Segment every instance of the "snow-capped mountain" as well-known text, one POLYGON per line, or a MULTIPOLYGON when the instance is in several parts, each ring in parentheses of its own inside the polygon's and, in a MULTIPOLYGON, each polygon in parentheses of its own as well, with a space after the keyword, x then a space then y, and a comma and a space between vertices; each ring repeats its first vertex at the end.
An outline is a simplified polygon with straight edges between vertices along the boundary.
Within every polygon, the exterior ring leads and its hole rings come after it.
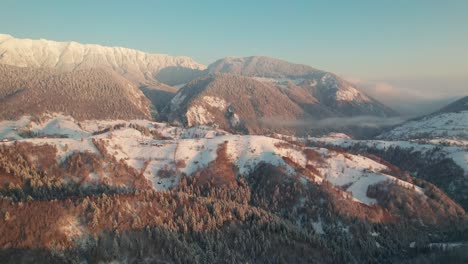
POLYGON ((241 75, 253 77, 260 77, 276 79, 300 79, 313 78, 317 76, 321 76, 326 73, 306 65, 292 63, 278 59, 262 56, 252 56, 250 57, 227 57, 216 61, 208 66, 207 71, 212 74, 217 73, 228 73, 237 75, 241 75))
MULTIPOLYGON (((71 71, 99 68, 114 72, 126 78, 138 86, 148 86, 142 89, 144 93, 152 102, 154 109, 160 112, 165 108, 171 110, 169 103, 179 87, 195 79, 207 79, 209 75, 223 73, 245 77, 241 81, 237 80, 236 85, 226 84, 230 89, 238 91, 227 98, 222 98, 226 88, 211 89, 215 98, 224 100, 228 106, 241 105, 245 103, 242 94, 246 93, 249 85, 268 87, 262 96, 266 109, 252 111, 256 114, 244 118, 238 117, 241 121, 231 120, 226 122, 235 124, 239 128, 240 123, 258 124, 262 123, 274 123, 286 116, 291 123, 306 123, 310 121, 329 117, 366 116, 377 116, 385 117, 395 115, 395 112, 365 94, 352 85, 334 74, 318 70, 306 65, 295 64, 280 60, 261 56, 244 58, 230 57, 216 61, 207 68, 188 57, 175 57, 159 54, 150 54, 135 50, 117 47, 111 47, 73 42, 60 42, 45 40, 18 39, 8 35, 0 35, 0 64, 4 64, 28 68, 50 68, 60 71, 71 71), (278 99, 283 108, 275 110, 275 100, 267 100, 268 97, 278 99), (287 113, 295 113, 290 115, 278 112, 287 113)), ((214 124, 218 123, 226 129, 231 126, 223 126, 225 120, 213 120, 201 116, 205 113, 180 113, 181 108, 189 110, 190 107, 180 107, 178 113, 180 114, 179 119, 191 122, 182 122, 187 125, 214 124)), ((203 99, 192 100, 197 94, 192 91, 189 99, 186 94, 189 87, 174 98, 176 102, 183 97, 188 98, 186 102, 203 101, 203 99)), ((215 107, 208 111, 207 116, 217 116, 221 109, 215 107)), ((165 110, 166 116, 158 116, 162 119, 174 119, 176 114, 165 110)), ((217 86, 222 87, 223 83, 217 78, 217 86)), ((220 115, 234 115, 225 112, 229 107, 220 115)))
POLYGON ((463 139, 468 139, 468 96, 454 102, 434 113, 408 121, 390 131, 384 133, 377 137, 381 139, 401 140, 414 139, 429 139, 440 138, 463 139))
POLYGON ((282 88, 285 93, 290 93, 290 90, 302 90, 303 93, 307 93, 316 99, 316 101, 333 111, 338 115, 345 116, 367 115, 384 117, 397 115, 397 113, 391 109, 380 103, 335 74, 315 69, 309 66, 300 64, 296 64, 281 60, 262 56, 255 56, 243 58, 231 57, 219 60, 208 66, 207 71, 210 73, 226 73, 251 77, 263 82, 267 82, 282 88))
POLYGON ((468 210, 468 185, 466 180, 468 177, 468 140, 460 139, 455 139, 445 136, 430 139, 400 140, 393 139, 387 140, 358 140, 352 139, 342 134, 330 134, 332 135, 316 138, 309 138, 309 140, 318 146, 332 146, 356 153, 378 157, 381 161, 385 161, 409 172, 416 177, 431 182, 441 189, 464 208, 468 210))
POLYGON ((188 126, 208 124, 214 124, 231 131, 240 131, 252 133, 272 132, 291 133, 304 133, 312 128, 316 120, 328 118, 359 116, 366 116, 387 117, 397 115, 396 112, 360 91, 351 84, 334 74, 321 71, 305 65, 295 64, 280 60, 266 57, 256 57, 240 58, 228 57, 209 65, 204 76, 191 82, 180 90, 163 112, 172 121, 176 120, 188 126), (214 103, 224 107, 213 107, 214 103))
POLYGON ((9 35, 0 34, 0 64, 6 64, 21 67, 44 67, 67 71, 82 69, 99 68, 115 71, 138 85, 143 84, 150 85, 154 85, 159 82, 155 76, 162 70, 173 73, 173 75, 178 74, 179 78, 183 79, 194 74, 193 72, 204 70, 205 66, 196 62, 192 58, 182 56, 176 57, 163 54, 152 54, 132 49, 119 47, 109 47, 91 44, 82 44, 75 42, 60 42, 41 39, 37 40, 15 38, 9 35))

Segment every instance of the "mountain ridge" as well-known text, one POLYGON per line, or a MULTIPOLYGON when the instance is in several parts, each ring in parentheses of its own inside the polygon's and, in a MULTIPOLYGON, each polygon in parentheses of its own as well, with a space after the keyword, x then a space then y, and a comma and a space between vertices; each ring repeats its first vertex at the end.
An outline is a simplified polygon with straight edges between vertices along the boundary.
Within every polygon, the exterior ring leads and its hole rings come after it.
POLYGON ((335 74, 318 70, 306 65, 296 64, 273 58, 262 56, 242 57, 227 57, 209 65, 203 76, 196 78, 180 89, 171 102, 167 104, 162 112, 166 115, 168 120, 180 122, 186 126, 216 124, 229 131, 239 131, 231 126, 232 122, 247 125, 240 130, 256 133, 308 133, 316 120, 320 120, 328 118, 343 118, 361 116, 372 116, 384 118, 398 116, 397 112, 359 90, 350 83, 335 74), (261 100, 254 103, 255 107, 250 107, 246 105, 239 106, 252 99, 243 95, 251 93, 252 88, 262 93, 261 100), (284 116, 285 110, 281 113, 275 110, 277 108, 293 110, 294 114, 284 116), (212 103, 204 101, 206 90, 210 90, 210 96, 212 103), (210 107, 214 104, 222 104, 223 107, 210 107), (246 115, 245 109, 255 109, 246 115), (198 101, 198 105, 193 104, 198 101))
POLYGON ((148 53, 133 49, 121 47, 109 47, 96 44, 83 44, 73 41, 63 42, 41 39, 37 40, 31 39, 14 38, 13 36, 4 34, 0 36, 0 63, 5 64, 22 67, 41 67, 56 68, 60 70, 69 71, 79 69, 93 68, 100 67, 115 71, 138 85, 141 84, 156 84, 159 82, 154 76, 161 70, 168 67, 175 67, 184 69, 199 70, 205 70, 205 66, 196 62, 192 58, 185 56, 172 56, 164 54, 158 54, 148 53))
POLYGON ((339 107, 347 101, 357 101, 362 104, 370 103, 377 104, 382 111, 375 115, 393 116, 398 115, 395 111, 384 105, 357 88, 351 83, 333 73, 316 69, 307 65, 293 63, 279 59, 263 56, 252 56, 248 57, 227 57, 216 61, 208 66, 206 71, 212 74, 219 73, 226 73, 250 77, 257 78, 261 81, 270 82, 276 85, 288 87, 291 84, 298 86, 309 91, 309 93, 323 103, 330 106, 339 107), (343 103, 336 104, 338 101, 343 103))

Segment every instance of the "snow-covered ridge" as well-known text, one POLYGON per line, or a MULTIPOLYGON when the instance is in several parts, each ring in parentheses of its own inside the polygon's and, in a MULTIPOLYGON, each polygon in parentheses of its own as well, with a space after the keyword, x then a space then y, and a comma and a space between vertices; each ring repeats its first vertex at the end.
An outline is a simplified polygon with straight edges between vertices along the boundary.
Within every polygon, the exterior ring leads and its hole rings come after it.
POLYGON ((262 56, 252 56, 250 57, 227 57, 219 60, 209 65, 208 68, 209 73, 226 73, 244 75, 244 76, 272 78, 278 79, 279 78, 299 78, 322 72, 306 65, 292 63, 278 59, 262 56))
POLYGON ((348 84, 340 87, 338 83, 337 77, 330 73, 327 73, 322 77, 320 81, 325 88, 336 92, 335 97, 337 101, 353 101, 370 102, 371 100, 364 94, 352 86, 348 84))
POLYGON ((13 140, 38 144, 54 144, 58 150, 58 160, 62 161, 73 152, 97 152, 91 140, 96 139, 104 141, 107 152, 143 173, 157 190, 164 190, 176 184, 182 174, 190 175, 217 158, 217 148, 222 144, 226 144, 226 153, 230 160, 238 169, 239 174, 248 175, 259 163, 264 162, 283 167, 292 175, 299 174, 303 181, 311 181, 320 183, 326 180, 346 190, 356 201, 368 204, 377 203, 374 199, 367 197, 367 190, 369 186, 377 183, 389 181, 396 183, 404 188, 413 189, 420 194, 424 194, 422 189, 385 173, 386 166, 363 156, 340 153, 323 148, 307 148, 291 144, 280 139, 264 136, 242 135, 232 135, 223 131, 201 126, 187 129, 169 126, 163 123, 157 123, 145 120, 122 121, 118 120, 77 122, 67 116, 55 115, 38 122, 25 117, 17 121, 0 122, 0 134, 3 144, 11 144, 13 140), (142 132, 145 128, 156 133, 158 137, 142 132), (33 137, 25 138, 26 131, 35 132, 33 137), (308 170, 309 174, 300 174, 303 169, 308 170), (164 176, 161 172, 168 172, 171 177, 164 176), (310 158, 311 152, 319 158, 310 158), (318 171, 309 171, 310 167, 316 168, 318 171))
POLYGON ((82 44, 75 42, 60 42, 41 39, 37 40, 15 38, 8 35, 0 35, 0 63, 22 67, 43 67, 56 68, 62 70, 70 70, 101 67, 113 70, 133 80, 142 80, 149 78, 160 70, 167 67, 178 67, 201 70, 205 69, 205 66, 196 62, 192 58, 181 56, 176 57, 163 54, 152 54, 132 49, 120 47, 109 47, 92 44, 82 44))
MULTIPOLYGON (((303 78, 289 79, 291 78, 273 78, 257 77, 253 77, 253 79, 254 79, 261 82, 268 83, 279 86, 284 88, 288 87, 288 84, 291 83, 298 85, 307 80, 303 78)), ((317 81, 313 80, 315 83, 316 85, 316 82, 317 81)))
POLYGON ((425 153, 430 153, 437 149, 439 154, 451 159, 464 170, 465 175, 468 177, 468 140, 460 140, 438 139, 426 140, 422 141, 418 140, 410 140, 406 141, 400 140, 396 141, 376 140, 356 140, 345 137, 326 136, 318 138, 311 137, 307 140, 318 142, 327 145, 334 146, 346 149, 355 145, 364 145, 372 148, 384 150, 391 148, 397 148, 411 150, 411 151, 425 153))
POLYGON ((443 113, 435 115, 430 115, 417 120, 409 121, 394 129, 379 136, 380 139, 400 140, 411 139, 432 139, 440 137, 449 138, 455 138, 468 139, 468 111, 461 111, 459 112, 443 113))
POLYGON ((228 104, 224 99, 218 97, 212 96, 203 96, 201 99, 202 104, 195 104, 190 106, 187 110, 186 114, 188 126, 201 125, 206 125, 211 123, 215 121, 213 114, 206 108, 210 108, 218 110, 223 111, 227 108, 228 104))

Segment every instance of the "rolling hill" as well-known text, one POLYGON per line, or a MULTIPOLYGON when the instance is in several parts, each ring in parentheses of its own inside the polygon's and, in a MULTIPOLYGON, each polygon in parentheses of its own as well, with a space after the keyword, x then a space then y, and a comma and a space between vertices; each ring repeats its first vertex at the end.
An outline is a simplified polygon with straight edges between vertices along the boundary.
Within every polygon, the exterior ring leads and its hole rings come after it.
POLYGON ((56 262, 137 261, 143 259, 158 262, 223 262, 226 258, 238 262, 256 259, 262 262, 284 260, 296 263, 387 262, 410 261, 419 250, 431 251, 430 245, 463 238, 467 232, 465 211, 435 186, 375 157, 360 155, 330 147, 312 147, 290 137, 273 137, 232 134, 202 126, 185 129, 143 120, 95 120, 79 121, 66 116, 52 115, 39 121, 25 117, 17 121, 0 121, 0 134, 16 138, 14 142, 0 142, 0 232, 0 257, 7 262, 51 261, 56 262))

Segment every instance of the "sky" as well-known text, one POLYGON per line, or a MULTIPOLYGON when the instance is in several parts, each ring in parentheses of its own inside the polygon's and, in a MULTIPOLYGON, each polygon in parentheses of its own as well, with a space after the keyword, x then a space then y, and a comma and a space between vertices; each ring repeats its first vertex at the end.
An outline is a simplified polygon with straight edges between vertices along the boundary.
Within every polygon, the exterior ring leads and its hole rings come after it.
POLYGON ((73 41, 132 48, 154 53, 189 56, 201 63, 208 64, 226 56, 242 56, 263 55, 309 65, 319 69, 330 71, 357 81, 367 87, 370 93, 380 90, 374 87, 383 83, 397 90, 414 89, 415 93, 430 97, 433 90, 435 98, 454 96, 468 92, 468 0, 395 0, 391 1, 359 0, 347 1, 301 0, 255 0, 215 1, 211 0, 185 1, 176 0, 130 1, 109 0, 92 1, 86 0, 74 1, 52 0, 1 0, 0 32, 22 38, 40 38, 62 41, 73 41), (427 85, 437 86, 428 90, 427 85))

